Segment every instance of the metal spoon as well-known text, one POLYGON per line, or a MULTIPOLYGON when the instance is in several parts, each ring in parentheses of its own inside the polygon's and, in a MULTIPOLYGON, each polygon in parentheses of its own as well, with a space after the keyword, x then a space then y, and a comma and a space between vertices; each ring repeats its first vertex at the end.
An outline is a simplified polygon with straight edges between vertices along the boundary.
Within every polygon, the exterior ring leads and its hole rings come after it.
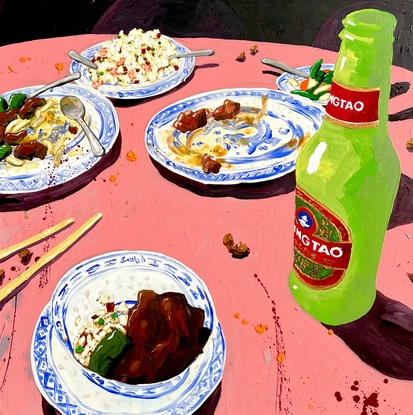
POLYGON ((64 96, 60 101, 60 108, 63 114, 68 117, 78 122, 82 128, 86 136, 89 141, 93 154, 97 156, 102 156, 106 153, 104 148, 96 136, 85 122, 83 118, 85 114, 85 108, 83 104, 77 97, 73 96, 64 96))
POLYGON ((280 69, 286 72, 305 78, 309 78, 310 76, 309 74, 299 70, 291 67, 281 62, 276 61, 268 58, 264 58, 260 61, 262 61, 262 63, 278 69, 280 69))
POLYGON ((34 91, 30 94, 29 93, 28 98, 32 98, 48 90, 58 86, 63 85, 75 80, 79 79, 81 76, 80 72, 75 72, 63 78, 57 80, 45 85, 34 91))
POLYGON ((98 67, 95 63, 81 55, 75 51, 74 50, 70 50, 68 54, 69 57, 73 59, 73 60, 86 66, 92 69, 97 69, 98 67))
POLYGON ((168 56, 168 59, 177 58, 197 57, 204 56, 210 56, 215 54, 214 50, 198 50, 200 51, 195 51, 189 52, 173 55, 168 56))

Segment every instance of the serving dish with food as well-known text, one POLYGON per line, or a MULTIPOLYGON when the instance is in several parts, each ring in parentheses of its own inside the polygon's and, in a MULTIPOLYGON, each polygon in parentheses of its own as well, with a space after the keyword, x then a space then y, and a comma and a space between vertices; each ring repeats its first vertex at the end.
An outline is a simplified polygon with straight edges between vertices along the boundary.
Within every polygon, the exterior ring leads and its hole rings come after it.
POLYGON ((319 128, 324 116, 323 107, 306 99, 282 92, 268 89, 240 88, 213 91, 193 96, 169 106, 154 116, 147 126, 145 141, 149 155, 158 163, 175 173, 204 184, 231 184, 260 182, 280 177, 294 170, 296 158, 301 147, 319 128))
POLYGON ((333 64, 323 63, 323 59, 319 59, 310 66, 306 66, 295 68, 309 76, 305 77, 285 72, 278 77, 276 81, 278 88, 283 91, 302 96, 320 104, 326 105, 329 99, 332 79, 335 65, 333 64))
POLYGON ((175 58, 174 55, 191 52, 186 47, 173 39, 164 35, 157 29, 146 31, 139 29, 133 29, 128 33, 120 32, 117 37, 92 46, 81 52, 80 55, 88 59, 97 65, 97 69, 89 68, 76 61, 72 61, 70 68, 71 73, 80 72, 82 76, 76 82, 81 85, 92 87, 108 98, 117 99, 141 99, 162 94, 174 88, 184 82, 195 68, 195 60, 194 56, 183 58, 175 58))
POLYGON ((42 312, 35 329, 32 345, 32 366, 38 388, 46 399, 63 414, 71 414, 74 406, 79 413, 90 414, 191 414, 202 405, 222 379, 225 357, 225 341, 211 296, 203 281, 190 269, 174 259, 158 253, 145 251, 117 251, 101 255, 81 263, 69 270, 57 284, 50 303, 42 312), (88 362, 79 357, 89 354, 88 348, 93 348, 88 362), (122 372, 126 365, 128 374, 117 377, 118 368, 122 372), (54 379, 53 387, 47 381, 51 375, 54 379), (138 374, 134 379, 130 375, 131 370, 138 374), (59 387, 59 397, 52 392, 59 387), (116 354, 128 342, 123 350, 116 354))
POLYGON ((51 89, 34 98, 27 97, 40 86, 22 88, 2 94, 2 109, 0 115, 3 119, 4 128, 0 150, 0 194, 14 194, 35 192, 73 180, 92 168, 101 158, 94 155, 80 125, 63 114, 60 108, 60 100, 68 95, 74 96, 85 105, 85 120, 96 136, 106 152, 111 149, 119 133, 119 121, 112 103, 95 91, 75 84, 69 84, 51 89))

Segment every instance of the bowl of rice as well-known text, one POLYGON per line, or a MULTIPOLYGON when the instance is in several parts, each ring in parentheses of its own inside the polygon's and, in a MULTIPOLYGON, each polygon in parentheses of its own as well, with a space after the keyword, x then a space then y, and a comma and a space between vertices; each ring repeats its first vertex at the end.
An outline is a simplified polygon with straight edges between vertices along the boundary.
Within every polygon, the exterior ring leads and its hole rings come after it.
POLYGON ((145 31, 141 29, 132 29, 129 33, 119 32, 118 36, 90 47, 80 54, 98 65, 96 69, 88 68, 75 61, 71 62, 70 72, 80 72, 82 77, 75 82, 94 88, 107 97, 119 99, 140 99, 161 94, 174 88, 186 80, 193 70, 195 65, 195 57, 177 59, 171 56, 181 53, 190 52, 187 48, 173 39, 164 35, 157 29, 145 31))
MULTIPOLYGON (((192 414, 207 398, 214 390, 222 378, 225 358, 225 343, 211 295, 203 282, 194 272, 178 261, 163 254, 145 251, 115 251, 84 261, 67 272, 58 283, 52 296, 51 305, 53 324, 58 339, 66 351, 79 366, 84 381, 93 383, 108 392, 129 398, 157 400, 155 404, 159 404, 159 413, 173 402, 182 408, 182 413, 192 414), (131 333, 131 323, 132 309, 136 312, 135 325, 140 330, 154 324, 145 314, 139 314, 139 307, 148 299, 159 298, 161 304, 167 304, 172 295, 187 304, 178 310, 176 321, 182 321, 182 309, 188 309, 189 316, 202 315, 202 323, 197 335, 199 342, 200 333, 203 332, 203 342, 199 354, 184 367, 178 366, 171 371, 166 371, 161 368, 158 373, 163 372, 163 377, 154 377, 146 373, 146 381, 140 383, 141 377, 135 383, 126 383, 116 378, 111 378, 96 372, 91 367, 92 359, 99 354, 99 348, 107 339, 118 336, 127 338, 131 333), (172 377, 164 377, 165 373, 173 373, 172 377)), ((148 352, 149 360, 160 354, 166 342, 158 341, 148 352)), ((175 323, 169 323, 170 332, 163 337, 171 340, 179 331, 175 323)), ((169 365, 168 370, 176 363, 171 354, 165 357, 161 364, 169 365)), ((183 335, 178 342, 180 348, 188 339, 183 335)), ((100 359, 93 359, 98 364, 105 363, 107 356, 100 359)), ((164 326, 159 326, 151 331, 156 332, 164 331, 164 326)), ((155 365, 156 360, 150 361, 149 367, 155 365)))

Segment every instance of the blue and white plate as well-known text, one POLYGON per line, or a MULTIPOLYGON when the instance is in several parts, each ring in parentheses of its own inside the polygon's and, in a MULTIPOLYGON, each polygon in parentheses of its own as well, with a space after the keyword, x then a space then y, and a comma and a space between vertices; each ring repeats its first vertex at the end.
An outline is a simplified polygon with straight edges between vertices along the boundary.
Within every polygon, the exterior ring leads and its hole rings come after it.
POLYGON ((294 170, 296 158, 303 143, 317 131, 324 117, 323 107, 308 100, 283 92, 267 89, 240 88, 213 91, 200 94, 175 103, 156 114, 147 126, 145 141, 148 152, 153 159, 171 171, 192 180, 206 184, 232 184, 260 182, 280 177, 294 170), (236 120, 216 121, 210 116, 206 126, 190 133, 182 133, 172 126, 180 113, 189 110, 195 111, 204 108, 212 111, 223 103, 226 98, 241 103, 241 115, 236 120), (218 173, 207 173, 202 170, 201 159, 204 154, 208 154, 223 165, 218 173), (264 97, 268 97, 266 110, 260 118, 259 114, 264 97), (260 119, 254 121, 255 116, 260 119))
MULTIPOLYGON (((305 78, 299 76, 284 72, 278 77, 276 81, 278 88, 282 91, 287 92, 291 92, 295 88, 289 84, 288 81, 289 78, 293 78, 300 82, 304 80, 305 78)), ((329 70, 334 70, 335 64, 322 64, 321 67, 322 70, 328 69, 329 70)), ((309 74, 310 72, 311 66, 306 66, 302 67, 295 68, 309 74)), ((327 102, 325 101, 313 101, 326 106, 327 102)))
MULTIPOLYGON (((63 184, 78 177, 89 170, 102 159, 93 155, 88 141, 80 126, 76 135, 70 139, 63 154, 64 161, 59 166, 55 166, 51 154, 43 160, 35 159, 20 167, 9 166, 5 161, 0 161, 0 194, 16 194, 37 192, 58 185, 63 184)), ((85 105, 86 115, 85 119, 102 144, 107 153, 112 148, 119 133, 119 121, 113 104, 107 99, 92 89, 74 84, 69 84, 57 87, 41 94, 40 97, 48 98, 53 97, 59 99, 67 95, 77 96, 85 105)), ((29 94, 41 86, 32 86, 34 87, 20 88, 1 95, 7 100, 14 92, 29 94)))
POLYGON ((31 365, 37 387, 46 400, 63 415, 190 415, 198 409, 215 389, 222 378, 225 355, 225 343, 220 325, 211 340, 213 347, 205 358, 205 365, 191 385, 175 392, 175 399, 171 400, 169 395, 159 396, 154 399, 149 397, 143 398, 126 397, 119 394, 111 393, 90 382, 81 374, 81 370, 64 348, 56 336, 52 321, 50 304, 47 304, 36 323, 31 346, 31 365))
MULTIPOLYGON (((195 57, 180 58, 180 65, 178 70, 164 77, 158 81, 150 84, 141 85, 137 84, 131 84, 127 86, 104 84, 98 87, 98 91, 103 95, 109 98, 116 99, 142 99, 162 94, 176 87, 187 79, 193 71, 195 66, 195 57)), ((92 87, 92 82, 89 77, 88 68, 73 60, 70 67, 70 73, 81 72, 81 78, 75 81, 80 85, 92 87)), ((91 60, 102 47, 105 42, 102 42, 87 49, 79 54, 91 60)), ((177 54, 190 52, 190 50, 176 41, 164 35, 163 37, 175 44, 177 54)))

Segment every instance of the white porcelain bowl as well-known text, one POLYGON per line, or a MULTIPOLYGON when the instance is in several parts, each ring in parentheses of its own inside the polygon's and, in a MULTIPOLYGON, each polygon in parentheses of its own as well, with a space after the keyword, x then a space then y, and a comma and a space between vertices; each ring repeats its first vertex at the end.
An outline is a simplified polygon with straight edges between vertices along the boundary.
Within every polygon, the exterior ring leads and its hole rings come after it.
POLYGON ((204 283, 194 272, 178 261, 158 253, 143 251, 118 251, 108 253, 85 261, 68 271, 58 283, 52 296, 51 305, 53 325, 60 342, 71 357, 80 367, 85 378, 107 391, 121 396, 152 399, 157 398, 172 402, 186 394, 192 396, 192 390, 198 390, 203 395, 209 396, 221 380, 225 356, 225 343, 210 293, 204 283), (166 381, 150 384, 131 385, 105 378, 81 366, 73 356, 73 341, 77 334, 79 325, 75 323, 79 316, 85 324, 102 305, 96 301, 102 295, 109 295, 117 303, 125 300, 128 304, 136 301, 138 290, 150 289, 160 294, 167 291, 183 293, 192 306, 203 309, 205 313, 204 326, 212 331, 201 355, 180 374, 166 381), (199 389, 199 381, 208 386, 206 392, 204 387, 199 389))

